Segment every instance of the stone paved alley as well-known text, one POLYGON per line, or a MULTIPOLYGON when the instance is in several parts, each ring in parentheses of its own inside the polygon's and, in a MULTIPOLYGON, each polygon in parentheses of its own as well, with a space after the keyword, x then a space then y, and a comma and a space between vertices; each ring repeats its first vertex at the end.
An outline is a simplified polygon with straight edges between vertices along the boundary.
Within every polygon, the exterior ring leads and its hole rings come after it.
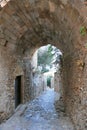
MULTIPOLYGON (((15 130, 21 129, 36 130, 45 129, 49 130, 49 129, 53 130, 57 129, 68 130, 68 129, 72 130, 69 120, 62 112, 56 113, 54 108, 50 108, 47 101, 46 103, 42 97, 38 99, 34 97, 43 90, 40 86, 40 89, 35 87, 38 83, 34 80, 35 74, 36 69, 33 67, 32 60, 34 54, 40 47, 45 46, 49 44, 56 47, 62 52, 63 56, 60 63, 61 69, 60 68, 61 73, 60 78, 57 71, 55 79, 55 87, 62 87, 62 98, 64 103, 65 111, 69 116, 74 124, 76 130, 87 130, 87 4, 86 0, 0 0, 0 124, 11 117, 11 119, 1 126, 1 130, 12 130, 17 129, 15 130), (13 117, 13 114, 17 106, 19 109, 13 117), (61 80, 60 85, 58 84, 59 77, 61 80), (21 106, 20 104, 26 104, 21 106), (31 102, 34 98, 35 100, 31 102), (27 101, 29 103, 26 105, 27 101), (44 103, 43 105, 40 103, 44 103)), ((53 107, 51 100, 50 100, 49 104, 53 107)), ((52 91, 50 91, 51 95, 52 97, 52 91)))
POLYGON ((46 91, 39 97, 29 103, 25 104, 27 105, 22 105, 17 111, 16 109, 16 113, 5 123, 0 126, 0 130, 75 130, 69 118, 61 111, 57 113, 55 108, 54 105, 55 98, 56 94, 53 90, 54 89, 49 89, 46 91))

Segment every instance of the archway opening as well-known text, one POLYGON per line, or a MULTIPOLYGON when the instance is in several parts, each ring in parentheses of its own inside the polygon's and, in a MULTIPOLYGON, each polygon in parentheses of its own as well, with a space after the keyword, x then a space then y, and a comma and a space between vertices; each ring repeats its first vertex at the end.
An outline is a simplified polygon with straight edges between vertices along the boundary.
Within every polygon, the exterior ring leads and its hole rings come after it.
POLYGON ((21 2, 21 0, 12 0, 10 3, 9 1, 6 7, 1 10, 0 17, 1 18, 0 23, 1 24, 0 29, 1 34, 0 35, 0 51, 2 45, 5 49, 5 53, 7 51, 9 52, 8 57, 6 53, 3 54, 4 51, 0 52, 0 56, 6 56, 4 65, 3 64, 2 60, 1 62, 3 71, 4 72, 0 71, 1 75, 1 81, 0 108, 0 117, 4 111, 7 116, 10 112, 12 113, 14 109, 14 94, 13 96, 14 80, 13 71, 15 66, 14 65, 16 61, 19 66, 25 67, 24 69, 23 67, 24 75, 24 102, 28 101, 32 90, 29 90, 29 86, 31 86, 30 82, 29 75, 32 72, 28 72, 29 68, 29 62, 26 62, 26 58, 24 59, 25 63, 25 66, 23 62, 22 63, 24 53, 32 51, 31 47, 32 48, 35 48, 42 45, 42 44, 45 45, 45 43, 54 43, 55 45, 60 47, 63 52, 64 56, 64 63, 63 67, 64 71, 63 78, 63 84, 65 91, 65 98, 64 96, 67 113, 70 114, 71 118, 72 118, 74 123, 77 125, 77 129, 83 129, 87 128, 85 124, 86 124, 86 103, 87 95, 86 86, 87 82, 86 79, 87 75, 86 72, 85 74, 87 66, 86 68, 87 57, 86 55, 87 51, 87 47, 85 48, 87 42, 86 41, 86 30, 84 36, 81 35, 80 32, 81 27, 83 26, 83 31, 86 26, 86 16, 87 12, 86 7, 84 8, 81 2, 85 0, 76 0, 78 1, 72 0, 68 0, 64 1, 64 0, 57 1, 57 0, 53 1, 51 0, 47 1, 47 0, 42 1, 40 0, 36 1, 36 0, 31 1, 31 0, 26 1, 24 0, 21 2), (20 45, 19 43, 20 39, 22 43, 20 45), (7 66, 5 72, 4 66, 5 66, 7 66), (4 76, 6 77, 2 76, 2 72, 4 76), (7 79, 4 81, 2 80, 7 79), (77 8, 80 7, 82 8, 77 8), (18 51, 17 49, 18 46, 18 51), (12 56, 14 57, 9 57, 12 56))
POLYGON ((48 45, 40 47, 34 54, 31 61, 32 75, 32 88, 34 89, 33 92, 33 96, 34 96, 33 98, 37 97, 44 91, 48 91, 46 90, 51 89, 57 93, 55 96, 55 99, 57 99, 57 95, 59 100, 59 95, 62 95, 62 87, 61 72, 62 64, 61 66, 62 62, 61 64, 62 58, 63 56, 61 51, 54 46, 50 44, 48 44, 48 45))

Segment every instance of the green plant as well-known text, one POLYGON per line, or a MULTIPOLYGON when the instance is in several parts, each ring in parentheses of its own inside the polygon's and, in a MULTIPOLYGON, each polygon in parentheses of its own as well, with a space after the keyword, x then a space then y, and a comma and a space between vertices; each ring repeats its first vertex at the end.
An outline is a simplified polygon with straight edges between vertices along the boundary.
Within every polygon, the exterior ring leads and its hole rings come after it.
POLYGON ((87 28, 85 26, 81 26, 80 29, 80 34, 83 36, 87 34, 87 28))
POLYGON ((87 43, 85 43, 85 48, 87 48, 87 43))

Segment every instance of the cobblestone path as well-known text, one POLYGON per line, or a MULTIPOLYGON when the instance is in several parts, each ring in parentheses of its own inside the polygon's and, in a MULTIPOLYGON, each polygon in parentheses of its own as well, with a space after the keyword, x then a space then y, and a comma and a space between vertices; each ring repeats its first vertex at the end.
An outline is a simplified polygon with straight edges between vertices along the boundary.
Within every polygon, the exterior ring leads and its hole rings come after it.
MULTIPOLYGON (((13 116, 8 120, 4 123, 0 125, 0 130, 75 130, 69 118, 70 117, 67 117, 65 113, 61 111, 57 112, 56 111, 54 104, 55 98, 56 93, 52 90, 54 89, 49 89, 40 96, 34 100, 24 105, 22 105, 18 108, 13 116)), ((58 95, 57 96, 58 98, 58 95)))

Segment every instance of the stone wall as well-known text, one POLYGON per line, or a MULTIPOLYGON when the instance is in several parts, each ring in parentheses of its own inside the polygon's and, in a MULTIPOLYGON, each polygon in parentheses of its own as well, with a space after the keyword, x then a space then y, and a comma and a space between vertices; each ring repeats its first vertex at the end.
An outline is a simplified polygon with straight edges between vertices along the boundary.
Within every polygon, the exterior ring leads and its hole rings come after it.
POLYGON ((87 27, 87 22, 86 18, 87 12, 87 7, 79 0, 43 0, 34 1, 28 0, 29 1, 21 0, 12 0, 4 7, 0 11, 0 54, 1 52, 0 58, 1 62, 0 63, 1 68, 0 75, 0 92, 1 90, 0 97, 1 95, 0 102, 0 106, 3 105, 3 112, 1 107, 0 113, 6 113, 12 113, 14 108, 14 82, 16 75, 13 74, 16 68, 21 68, 19 74, 24 74, 24 102, 29 101, 32 90, 30 86, 31 86, 31 66, 30 61, 33 54, 36 49, 43 45, 52 44, 61 50, 63 54, 63 74, 62 79, 64 91, 64 99, 67 113, 69 114, 73 121, 77 129, 78 130, 86 130, 87 128, 86 124, 87 124, 86 114, 87 112, 87 82, 87 73, 86 75, 87 67, 87 49, 86 45, 87 41, 87 33, 83 36, 80 32, 81 27, 83 26, 87 27), (3 103, 4 100, 4 105, 3 103))
POLYGON ((36 72, 37 73, 33 73, 32 78, 32 92, 33 90, 32 95, 32 99, 33 99, 39 96, 44 90, 43 76, 42 74, 39 74, 36 72))
POLYGON ((86 92, 85 95, 83 93, 87 91, 84 91, 83 78, 85 76, 83 76, 84 71, 82 63, 83 61, 79 59, 79 60, 74 57, 70 58, 72 57, 67 56, 64 60, 63 71, 63 79, 64 95, 64 101, 66 105, 66 110, 67 112, 71 117, 76 126, 77 130, 81 129, 82 130, 86 130, 86 106, 85 108, 86 104, 86 100, 82 100, 84 99, 82 97, 86 98, 86 92), (70 59, 72 60, 70 63, 70 59))
POLYGON ((30 100, 31 98, 30 92, 32 83, 31 82, 31 77, 30 73, 31 69, 30 60, 28 58, 26 59, 23 57, 19 57, 19 56, 16 52, 16 54, 6 46, 5 47, 1 46, 0 47, 0 123, 4 120, 11 116, 15 109, 15 80, 17 76, 21 76, 21 103, 25 103, 25 102, 30 100))
MULTIPOLYGON (((39 94, 43 91, 43 87, 42 76, 37 74, 36 73, 33 77, 32 74, 32 69, 31 60, 28 56, 24 57, 26 56, 20 53, 22 52, 18 50, 17 49, 16 53, 10 48, 6 46, 0 46, 0 107, 0 123, 4 120, 8 118, 14 113, 15 107, 15 80, 17 76, 21 76, 21 103, 24 103, 35 98, 35 97, 39 96, 39 94)), ((21 48, 19 49, 21 50, 21 48)))
POLYGON ((10 116, 13 112, 15 108, 15 92, 14 94, 15 80, 16 76, 21 75, 23 75, 23 71, 21 67, 17 62, 18 62, 14 55, 12 53, 7 47, 0 46, 0 107, 1 105, 0 110, 0 122, 4 119, 8 118, 8 116, 10 116))
POLYGON ((62 97, 63 92, 63 88, 62 83, 61 75, 59 71, 59 69, 56 73, 55 71, 54 78, 54 92, 55 90, 58 94, 59 92, 62 97))

